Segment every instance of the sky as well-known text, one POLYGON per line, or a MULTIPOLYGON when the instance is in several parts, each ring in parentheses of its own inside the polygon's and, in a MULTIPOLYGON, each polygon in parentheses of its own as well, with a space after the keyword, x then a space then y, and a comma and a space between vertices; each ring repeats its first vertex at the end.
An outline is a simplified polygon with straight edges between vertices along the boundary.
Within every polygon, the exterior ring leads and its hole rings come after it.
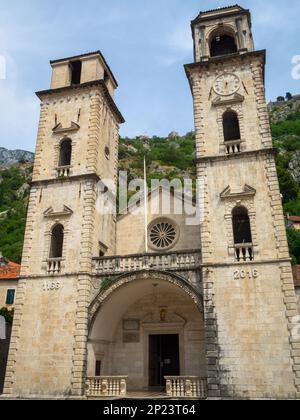
MULTIPOLYGON (((35 147, 40 105, 34 92, 50 88, 51 69, 48 60, 71 56, 101 49, 119 83, 116 99, 117 104, 127 121, 121 128, 121 136, 155 135, 167 136, 172 130, 184 134, 194 128, 192 99, 188 83, 182 65, 193 62, 193 43, 191 35, 190 22, 199 12, 233 4, 225 1, 189 0, 86 0, 82 2, 72 0, 13 0, 8 1, 0 0, 0 66, 4 57, 6 64, 6 78, 0 81, 0 118, 1 130, 0 147, 33 151, 35 147)), ((300 54, 300 4, 299 0, 291 0, 287 3, 277 0, 243 0, 240 5, 251 10, 256 49, 268 49, 266 79, 267 99, 271 100, 288 92, 295 94, 300 93, 300 81, 292 78, 292 57, 300 54)), ((0 78, 4 71, 0 68, 0 78)))

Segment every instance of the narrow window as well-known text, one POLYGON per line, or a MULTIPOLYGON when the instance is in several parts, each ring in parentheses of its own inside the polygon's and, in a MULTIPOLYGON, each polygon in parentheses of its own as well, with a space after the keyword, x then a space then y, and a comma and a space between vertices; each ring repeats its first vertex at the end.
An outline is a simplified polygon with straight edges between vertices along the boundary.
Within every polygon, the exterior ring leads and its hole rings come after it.
POLYGON ((101 372, 102 362, 99 360, 96 361, 95 371, 95 375, 96 377, 100 377, 101 376, 101 372))
POLYGON ((104 71, 104 81, 106 85, 107 85, 110 79, 108 72, 105 70, 104 71))
POLYGON ((70 139, 66 139, 61 142, 60 148, 59 163, 59 167, 64 167, 71 166, 72 150, 72 142, 70 139))
POLYGON ((214 57, 224 55, 232 54, 237 52, 237 48, 235 40, 233 36, 228 35, 224 34, 225 35, 221 35, 215 36, 212 40, 210 48, 211 56, 212 57, 214 57))
POLYGON ((6 305, 13 305, 15 300, 15 290, 13 289, 9 289, 7 292, 6 301, 6 305))
POLYGON ((227 141, 231 141, 240 140, 241 138, 239 121, 238 116, 235 112, 231 111, 228 111, 224 113, 223 118, 223 122, 224 138, 225 142, 227 141))
POLYGON ((70 62, 71 76, 71 84, 74 85, 79 85, 81 82, 82 63, 81 61, 75 61, 71 63, 70 62))
POLYGON ((235 245, 248 244, 252 244, 252 237, 250 221, 247 209, 244 207, 236 207, 233 211, 233 225, 234 241, 235 245))
POLYGON ((51 236, 50 258, 51 259, 53 259, 62 258, 63 254, 64 231, 64 228, 60 223, 53 228, 51 236))

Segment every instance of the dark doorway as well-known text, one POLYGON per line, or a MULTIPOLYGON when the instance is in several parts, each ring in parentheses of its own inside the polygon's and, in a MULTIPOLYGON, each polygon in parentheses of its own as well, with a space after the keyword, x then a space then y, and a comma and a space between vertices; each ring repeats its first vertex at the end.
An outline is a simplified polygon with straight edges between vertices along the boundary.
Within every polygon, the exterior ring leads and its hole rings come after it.
POLYGON ((179 340, 179 335, 151 335, 149 338, 149 387, 153 389, 162 390, 165 388, 165 376, 180 376, 179 340))

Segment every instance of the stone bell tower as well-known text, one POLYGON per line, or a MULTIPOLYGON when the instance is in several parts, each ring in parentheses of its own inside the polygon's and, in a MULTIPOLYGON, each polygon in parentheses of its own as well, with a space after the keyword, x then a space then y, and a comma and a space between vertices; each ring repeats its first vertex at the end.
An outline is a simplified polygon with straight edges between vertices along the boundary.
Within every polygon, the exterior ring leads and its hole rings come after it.
POLYGON ((29 204, 20 283, 16 305, 14 323, 4 393, 9 396, 25 396, 43 395, 63 397, 83 394, 86 358, 88 309, 91 300, 92 258, 103 254, 111 255, 115 254, 115 214, 104 215, 97 211, 97 201, 100 195, 112 191, 117 179, 118 141, 119 124, 125 122, 114 101, 114 93, 118 84, 100 51, 75 57, 52 61, 52 80, 50 90, 36 93, 42 102, 31 193, 29 204))
POLYGON ((210 397, 259 398, 294 398, 300 396, 299 361, 299 342, 293 334, 293 327, 297 310, 282 207, 275 162, 275 158, 266 104, 264 83, 265 51, 255 51, 249 11, 237 6, 232 6, 202 13, 192 22, 195 62, 185 66, 194 101, 198 177, 205 180, 205 191, 203 196, 204 218, 201 229, 206 339, 207 343, 208 384, 210 397))

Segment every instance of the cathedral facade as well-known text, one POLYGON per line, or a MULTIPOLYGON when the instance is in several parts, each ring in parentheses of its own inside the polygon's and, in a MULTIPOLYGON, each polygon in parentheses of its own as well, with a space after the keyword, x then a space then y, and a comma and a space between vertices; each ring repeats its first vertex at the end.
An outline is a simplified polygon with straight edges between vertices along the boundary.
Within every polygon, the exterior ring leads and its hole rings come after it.
POLYGON ((182 213, 173 210, 181 205, 182 197, 174 192, 168 195, 171 201, 169 215, 152 201, 161 202, 168 193, 162 187, 139 203, 139 211, 117 216, 114 212, 102 212, 100 207, 114 201, 118 176, 118 154, 119 126, 125 121, 114 100, 117 82, 101 52, 52 61, 51 89, 37 93, 42 102, 32 186, 28 211, 21 276, 18 290, 4 393, 6 398, 97 398, 124 397, 145 392, 159 392, 173 398, 298 398, 300 394, 300 340, 294 330, 298 312, 271 135, 264 88, 265 51, 255 51, 249 11, 237 6, 200 13, 192 23, 194 46, 194 63, 185 66, 194 102, 197 176, 204 183, 198 198, 202 212, 197 224, 186 224, 189 204, 182 213))

